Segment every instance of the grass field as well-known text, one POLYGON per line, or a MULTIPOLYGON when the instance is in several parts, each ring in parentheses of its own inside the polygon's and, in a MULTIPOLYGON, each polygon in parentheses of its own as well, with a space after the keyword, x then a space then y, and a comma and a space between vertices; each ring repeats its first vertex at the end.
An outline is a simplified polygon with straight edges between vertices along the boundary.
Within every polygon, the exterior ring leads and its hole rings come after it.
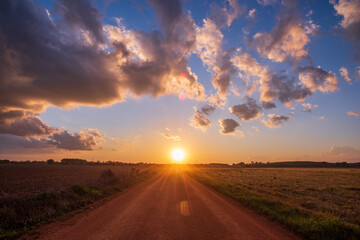
POLYGON ((125 177, 131 174, 135 171, 144 169, 147 166, 106 166, 102 165, 98 166, 74 165, 51 165, 43 163, 44 164, 8 164, 0 165, 0 197, 23 197, 50 191, 64 190, 76 184, 87 185, 95 183, 98 181, 102 172, 109 169, 114 173, 117 178, 125 177))
POLYGON ((153 175, 156 171, 153 167, 145 166, 85 166, 63 165, 31 164, 25 165, 19 164, 0 165, 0 185, 1 189, 0 202, 0 239, 14 239, 26 232, 62 216, 67 213, 76 212, 100 200, 105 198, 153 175))
POLYGON ((360 169, 312 169, 290 168, 276 169, 278 168, 198 168, 192 173, 195 178, 219 191, 236 199, 251 208, 265 214, 289 227, 294 231, 310 239, 360 239, 360 169))

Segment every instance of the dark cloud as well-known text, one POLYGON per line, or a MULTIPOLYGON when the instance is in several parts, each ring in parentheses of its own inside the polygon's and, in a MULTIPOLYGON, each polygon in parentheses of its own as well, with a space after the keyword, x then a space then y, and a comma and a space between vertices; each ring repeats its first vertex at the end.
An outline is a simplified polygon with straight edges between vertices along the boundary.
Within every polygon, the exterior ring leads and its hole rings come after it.
POLYGON ((262 102, 261 105, 264 109, 271 109, 276 108, 276 107, 275 103, 271 102, 262 102))
POLYGON ((211 126, 211 121, 201 112, 195 108, 195 112, 193 116, 190 121, 190 125, 196 128, 199 128, 203 130, 204 131, 209 127, 211 126))
MULTIPOLYGON (((40 151, 50 151, 55 149, 78 150, 92 150, 98 145, 100 140, 105 136, 94 129, 89 130, 91 131, 86 130, 86 132, 82 131, 75 133, 71 133, 66 130, 58 130, 49 135, 45 135, 41 137, 18 137, 20 136, 24 136, 24 134, 17 136, 5 134, 0 134, 0 149, 5 149, 9 150, 14 149, 36 149, 40 151)), ((26 130, 19 130, 20 134, 21 133, 26 130)))
POLYGON ((95 40, 101 43, 105 41, 104 33, 102 29, 103 27, 100 21, 102 16, 96 8, 91 5, 90 0, 75 0, 77 1, 69 0, 59 0, 56 5, 55 9, 62 17, 67 24, 72 27, 79 27, 79 28, 89 32, 95 40))
POLYGON ((231 113, 235 115, 240 119, 246 121, 258 118, 261 116, 261 107, 257 104, 255 100, 249 97, 246 97, 247 102, 243 104, 235 105, 229 108, 230 112, 231 113))
POLYGON ((90 134, 90 135, 83 132, 75 133, 71 133, 65 130, 58 133, 53 134, 49 143, 56 146, 58 148, 70 150, 93 150, 93 149, 97 144, 96 138, 94 135, 90 134))
POLYGON ((19 119, 9 122, 0 123, 0 134, 11 134, 17 136, 24 136, 22 137, 34 136, 49 135, 55 130, 52 128, 47 124, 42 122, 38 117, 34 116, 30 117, 19 119))
POLYGON ((288 78, 287 76, 273 73, 268 80, 263 82, 260 88, 261 92, 261 97, 263 101, 270 101, 275 98, 278 98, 279 101, 285 104, 291 104, 294 100, 298 101, 302 101, 312 94, 312 93, 308 88, 298 84, 294 78, 288 78))
MULTIPOLYGON (((61 107, 75 104, 96 105, 110 104, 122 100, 122 92, 133 91, 136 95, 149 94, 156 96, 168 94, 176 94, 182 91, 190 91, 192 95, 202 95, 203 86, 197 82, 196 77, 188 67, 188 58, 185 52, 194 45, 195 38, 194 25, 191 18, 183 13, 178 17, 173 30, 169 32, 152 31, 148 33, 140 31, 129 31, 122 27, 111 27, 117 29, 119 34, 128 33, 128 42, 123 41, 125 37, 118 39, 110 35, 110 44, 115 50, 109 54, 98 42, 89 43, 83 35, 69 26, 70 22, 78 24, 81 29, 91 32, 96 38, 100 38, 99 30, 104 28, 99 21, 99 14, 85 1, 61 1, 58 7, 63 12, 64 18, 72 18, 64 23, 48 15, 46 10, 40 3, 30 0, 18 0, 10 1, 6 0, 0 2, 0 62, 3 66, 0 75, 0 107, 13 108, 41 112, 49 103, 61 107), (130 52, 129 41, 136 42, 137 53, 130 52), (80 16, 74 16, 77 11, 81 11, 80 16), (73 4, 77 6, 73 9, 68 7, 73 4), (82 4, 87 7, 78 9, 82 4)), ((162 7, 157 12, 161 10, 168 11, 162 7)))
POLYGON ((172 35, 173 31, 175 30, 176 26, 178 23, 183 14, 182 5, 181 1, 177 0, 173 1, 161 0, 148 0, 149 3, 153 6, 157 16, 159 18, 161 26, 164 32, 168 34, 168 35, 172 35))
POLYGON ((79 104, 98 105, 107 104, 121 99, 117 77, 108 69, 109 55, 96 45, 91 45, 73 36, 75 33, 64 25, 50 18, 42 5, 36 1, 28 0, 18 1, 20 0, 8 1, 0 1, 0 60, 2 67, 0 74, 0 107, 10 110, 14 108, 37 112, 42 112, 49 103, 59 106, 65 106, 73 104, 79 104))
POLYGON ((282 115, 268 114, 268 119, 267 121, 263 119, 262 122, 267 126, 270 128, 280 128, 280 124, 287 121, 291 119, 291 117, 286 116, 282 115))
POLYGON ((31 116, 34 115, 30 112, 28 112, 20 110, 5 111, 1 111, 0 109, 0 124, 5 124, 7 122, 11 121, 15 119, 18 119, 31 116))
POLYGON ((61 0, 56 4, 54 16, 36 0, 2 0, 0 6, 0 133, 21 136, 48 136, 55 147, 69 149, 88 150, 95 146, 95 138, 100 137, 99 133, 92 131, 76 133, 70 133, 66 131, 53 133, 54 129, 36 117, 50 105, 62 107, 77 105, 86 105, 101 106, 123 101, 123 95, 130 92, 129 96, 149 94, 155 97, 168 94, 183 94, 188 97, 204 98, 204 89, 188 66, 188 54, 194 46, 195 38, 194 23, 190 16, 183 13, 181 1, 150 1, 160 21, 162 31, 152 31, 148 32, 127 30, 118 19, 118 26, 103 25, 100 21, 102 16, 89 0, 72 1, 61 0))
POLYGON ((221 7, 214 3, 211 4, 211 16, 212 18, 220 28, 225 27, 225 26, 230 27, 232 22, 238 17, 246 12, 246 6, 244 5, 240 5, 238 1, 239 0, 227 0, 224 7, 221 7))
POLYGON ((39 138, 41 139, 30 137, 25 137, 27 138, 4 134, 0 134, 0 149, 2 153, 10 153, 29 152, 34 153, 38 151, 44 151, 48 153, 55 149, 55 147, 49 144, 49 140, 46 138, 39 138))
POLYGON ((240 126, 241 126, 238 122, 233 119, 220 119, 219 122, 222 129, 221 128, 220 133, 225 134, 233 134, 233 136, 236 132, 236 128, 240 126))
POLYGON ((215 112, 216 106, 214 105, 207 104, 201 107, 201 112, 207 115, 210 115, 214 110, 215 112))

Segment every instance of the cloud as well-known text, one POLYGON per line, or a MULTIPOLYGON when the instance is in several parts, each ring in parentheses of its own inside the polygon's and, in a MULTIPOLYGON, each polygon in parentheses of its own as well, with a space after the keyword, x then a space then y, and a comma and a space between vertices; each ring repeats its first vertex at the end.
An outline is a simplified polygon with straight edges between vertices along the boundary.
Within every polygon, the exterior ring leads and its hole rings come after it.
POLYGON ((345 79, 348 84, 351 84, 351 79, 350 79, 348 70, 344 67, 341 67, 339 71, 340 71, 341 76, 345 79))
POLYGON ((41 152, 50 153, 56 149, 56 147, 50 144, 49 145, 49 140, 46 138, 23 137, 5 134, 0 134, 0 149, 2 153, 20 153, 18 152, 27 153, 34 153, 41 152))
POLYGON ((89 32, 92 38, 93 38, 98 42, 104 43, 105 39, 104 33, 102 30, 103 26, 100 22, 102 16, 96 8, 91 5, 90 1, 86 0, 79 0, 75 1, 69 0, 59 0, 55 7, 56 11, 60 14, 66 23, 71 27, 76 27, 85 31, 89 32))
POLYGON ((200 128, 201 130, 206 131, 207 128, 211 126, 211 121, 201 112, 195 108, 194 107, 195 112, 193 116, 190 121, 190 125, 196 128, 200 128))
POLYGON ((250 18, 254 18, 255 17, 256 9, 251 9, 250 11, 249 9, 248 15, 250 18))
POLYGON ((231 60, 238 69, 245 74, 245 77, 249 78, 253 82, 252 85, 256 84, 260 85, 259 89, 261 94, 260 100, 267 102, 271 101, 277 97, 282 103, 287 104, 291 104, 294 100, 298 101, 302 101, 308 96, 313 93, 307 88, 296 83, 295 78, 290 78, 282 74, 280 74, 270 70, 269 68, 261 65, 249 54, 243 52, 242 49, 237 49, 236 53, 231 60), (250 77, 256 78, 252 80, 250 77))
POLYGON ((197 77, 188 66, 188 56, 193 50, 196 38, 195 25, 191 17, 182 12, 182 5, 180 1, 174 1, 164 5, 162 1, 149 1, 154 7, 156 15, 159 19, 161 24, 162 32, 154 30, 148 33, 141 31, 127 30, 120 20, 117 21, 118 26, 107 25, 107 29, 111 43, 116 46, 120 46, 117 62, 120 66, 120 76, 123 76, 122 84, 125 88, 129 89, 137 96, 141 96, 145 94, 149 94, 155 97, 171 94, 180 94, 189 98, 204 99, 204 87, 197 81, 197 77))
POLYGON ((65 131, 55 132, 51 137, 51 141, 50 139, 49 144, 56 146, 58 148, 70 150, 93 150, 93 149, 97 144, 97 138, 92 133, 88 134, 82 131, 78 133, 71 133, 66 130, 65 131))
POLYGON ((0 60, 6 70, 0 74, 0 93, 3 97, 0 107, 8 111, 19 110, 41 112, 50 104, 63 107, 75 104, 96 105, 103 105, 122 100, 119 83, 116 75, 109 67, 110 55, 100 48, 97 42, 90 44, 77 37, 78 32, 62 22, 49 19, 48 15, 44 7, 36 1, 28 0, 20 1, 16 0, 10 1, 1 1, 0 12, 0 60))
POLYGON ((84 130, 85 131, 90 134, 94 136, 94 137, 101 138, 105 136, 104 134, 100 133, 97 129, 87 128, 83 128, 84 130))
POLYGON ((267 5, 271 5, 277 3, 278 0, 257 0, 258 3, 265 6, 267 5))
POLYGON ((216 23, 221 28, 225 26, 230 27, 232 23, 235 19, 241 15, 246 11, 246 7, 244 6, 239 5, 238 0, 227 0, 224 7, 220 7, 216 4, 215 3, 211 4, 212 12, 212 18, 216 23))
POLYGON ((262 102, 261 105, 264 109, 271 109, 276 108, 276 107, 275 103, 271 102, 262 102))
POLYGON ((167 139, 175 141, 181 141, 181 137, 177 135, 173 135, 169 133, 162 133, 161 135, 167 139))
POLYGON ((228 134, 232 135, 236 135, 236 128, 240 126, 241 126, 238 122, 233 119, 229 119, 227 118, 225 119, 221 119, 220 118, 219 123, 221 127, 220 133, 223 134, 227 135, 228 134))
POLYGON ((261 115, 261 107, 258 105, 257 104, 255 100, 249 97, 246 97, 247 102, 243 104, 235 105, 229 108, 230 112, 231 113, 235 115, 240 119, 246 121, 256 119, 260 117, 261 115))
POLYGON ((355 71, 355 76, 356 80, 360 80, 360 66, 357 66, 356 70, 355 71))
POLYGON ((268 118, 267 122, 264 118, 262 121, 267 127, 272 128, 280 128, 280 124, 287 121, 291 119, 291 117, 285 116, 284 115, 268 114, 268 118))
POLYGON ((214 110, 215 112, 216 106, 214 105, 207 104, 201 107, 201 112, 207 115, 210 115, 214 110))
POLYGON ((155 97, 172 94, 199 100, 205 99, 204 87, 197 81, 197 77, 188 66, 188 56, 194 51, 196 36, 194 23, 191 17, 183 12, 181 1, 173 1, 168 4, 156 0, 150 1, 160 22, 161 31, 153 30, 149 32, 128 30, 122 23, 120 19, 116 19, 118 26, 106 25, 100 22, 103 16, 88 0, 73 1, 61 0, 56 3, 53 13, 44 8, 37 0, 5 0, 0 2, 0 60, 2 67, 0 74, 0 134, 11 134, 15 136, 38 137, 25 139, 22 144, 44 146, 51 141, 51 147, 73 150, 92 150, 98 143, 97 139, 104 137, 96 130, 86 129, 78 133, 71 133, 65 130, 59 132, 36 117, 50 105, 65 108, 78 105, 102 106, 124 101, 125 96, 134 97, 149 95, 155 97), (40 143, 36 142, 39 137, 40 143))
POLYGON ((93 150, 103 138, 105 136, 99 132, 95 129, 91 129, 90 133, 87 131, 81 131, 77 133, 71 133, 66 130, 57 130, 52 133, 48 135, 33 137, 21 137, 14 135, 4 134, 0 134, 0 149, 10 150, 8 152, 19 152, 19 150, 34 149, 41 152, 46 151, 50 152, 56 149, 75 150, 93 150))
POLYGON ((312 108, 315 108, 319 106, 317 105, 313 105, 309 103, 303 103, 302 105, 303 107, 302 112, 307 112, 311 113, 312 112, 312 108))
POLYGON ((203 19, 203 27, 196 26, 196 43, 195 52, 206 66, 208 67, 208 71, 212 73, 212 83, 214 88, 218 90, 218 95, 222 98, 226 97, 228 89, 231 83, 231 78, 236 72, 233 66, 231 61, 231 57, 233 53, 233 49, 229 49, 228 51, 224 51, 222 48, 223 35, 220 30, 220 28, 213 20, 209 19, 203 19))
POLYGON ((303 25, 299 22, 297 14, 297 1, 283 1, 284 7, 280 15, 279 20, 277 24, 270 33, 264 32, 259 32, 254 35, 253 41, 259 54, 271 60, 278 62, 283 62, 289 58, 297 60, 303 58, 307 55, 308 51, 305 47, 310 40, 306 33, 303 25))
POLYGON ((328 72, 320 68, 316 68, 311 66, 306 66, 308 67, 301 67, 298 69, 299 73, 299 78, 302 84, 311 91, 314 92, 317 90, 324 92, 333 92, 337 90, 338 90, 338 80, 335 74, 330 71, 328 72))
POLYGON ((344 146, 333 146, 326 150, 322 153, 322 156, 326 157, 333 161, 342 161, 355 162, 360 160, 360 149, 352 148, 354 147, 344 146))
POLYGON ((163 5, 160 1, 151 1, 160 20, 162 31, 155 30, 148 32, 127 30, 120 22, 118 26, 104 26, 100 21, 101 15, 87 0, 77 1, 61 0, 56 6, 59 17, 50 18, 47 11, 39 2, 31 0, 5 0, 0 2, 0 60, 2 67, 0 78, 0 94, 2 98, 0 106, 2 112, 21 111, 26 111, 38 114, 45 110, 47 106, 52 105, 60 107, 67 107, 75 105, 82 105, 101 106, 123 101, 125 96, 140 96, 148 94, 155 97, 164 95, 184 93, 188 98, 204 99, 204 87, 197 81, 197 77, 188 66, 188 53, 193 51, 195 40, 195 32, 193 20, 180 9, 173 6, 182 6, 180 1, 174 1, 170 4, 163 5))
POLYGON ((47 124, 42 122, 41 119, 35 116, 31 116, 31 117, 22 118, 14 119, 16 120, 0 123, 0 134, 10 134, 12 135, 25 137, 34 136, 49 135, 55 130, 47 124))
POLYGON ((339 0, 339 1, 336 5, 336 1, 331 2, 334 6, 334 8, 336 11, 338 15, 342 15, 343 17, 342 21, 340 22, 340 26, 341 26, 344 32, 343 32, 348 39, 352 41, 356 49, 357 53, 359 52, 360 48, 360 1, 356 0, 339 0))
POLYGON ((169 128, 165 128, 165 131, 164 132, 160 132, 159 134, 169 140, 177 141, 181 141, 182 139, 179 135, 171 133, 171 130, 169 128))
POLYGON ((360 113, 358 112, 352 111, 350 111, 346 113, 350 116, 356 116, 356 117, 360 116, 360 113))

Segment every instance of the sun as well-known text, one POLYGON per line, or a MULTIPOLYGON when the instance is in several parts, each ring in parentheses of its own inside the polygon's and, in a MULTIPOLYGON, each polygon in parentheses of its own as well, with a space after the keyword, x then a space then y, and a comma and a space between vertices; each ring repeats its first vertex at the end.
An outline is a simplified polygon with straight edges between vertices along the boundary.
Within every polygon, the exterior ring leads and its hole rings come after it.
POLYGON ((186 154, 185 154, 184 150, 180 149, 174 149, 172 152, 172 157, 174 161, 179 163, 183 161, 185 157, 186 154))

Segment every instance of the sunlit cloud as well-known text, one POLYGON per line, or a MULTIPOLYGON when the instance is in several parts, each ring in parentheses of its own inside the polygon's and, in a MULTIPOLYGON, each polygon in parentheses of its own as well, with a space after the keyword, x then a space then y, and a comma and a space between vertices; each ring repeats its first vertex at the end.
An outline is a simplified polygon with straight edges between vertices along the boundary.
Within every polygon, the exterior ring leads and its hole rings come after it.
POLYGON ((342 67, 341 67, 339 71, 341 75, 346 81, 348 84, 351 84, 351 78, 349 77, 349 73, 347 69, 348 68, 342 67))
POLYGON ((346 113, 350 116, 355 116, 356 117, 360 116, 360 113, 358 112, 353 111, 349 111, 346 113))
POLYGON ((272 114, 268 114, 268 120, 262 119, 262 121, 267 127, 272 128, 278 128, 282 127, 279 125, 282 124, 284 122, 291 120, 292 118, 288 116, 272 114))
POLYGON ((248 15, 250 18, 254 18, 256 14, 256 9, 251 9, 250 11, 249 9, 248 15))
POLYGON ((318 68, 307 66, 309 67, 300 67, 299 70, 299 78, 303 85, 309 89, 313 92, 317 91, 318 90, 324 92, 333 92, 337 90, 338 90, 338 80, 335 74, 330 71, 329 72, 322 69, 318 67, 318 68))
MULTIPOLYGON (((331 1, 329 2, 333 4, 337 14, 342 16, 343 18, 340 23, 340 25, 344 31, 345 36, 352 41, 358 53, 360 49, 360 2, 357 0, 339 0, 337 4, 336 1, 331 1)), ((358 55, 357 58, 359 57, 358 55)))
POLYGON ((283 2, 284 8, 281 12, 279 20, 277 24, 270 33, 266 32, 259 32, 254 35, 253 39, 253 43, 256 47, 258 53, 267 58, 276 62, 283 62, 288 59, 291 58, 298 60, 306 56, 308 52, 306 46, 310 40, 303 25, 299 20, 299 18, 297 15, 297 10, 296 1, 287 1, 283 2))
POLYGON ((313 105, 310 103, 303 103, 302 106, 303 107, 302 112, 307 112, 311 113, 313 108, 315 108, 319 106, 317 105, 313 105))

